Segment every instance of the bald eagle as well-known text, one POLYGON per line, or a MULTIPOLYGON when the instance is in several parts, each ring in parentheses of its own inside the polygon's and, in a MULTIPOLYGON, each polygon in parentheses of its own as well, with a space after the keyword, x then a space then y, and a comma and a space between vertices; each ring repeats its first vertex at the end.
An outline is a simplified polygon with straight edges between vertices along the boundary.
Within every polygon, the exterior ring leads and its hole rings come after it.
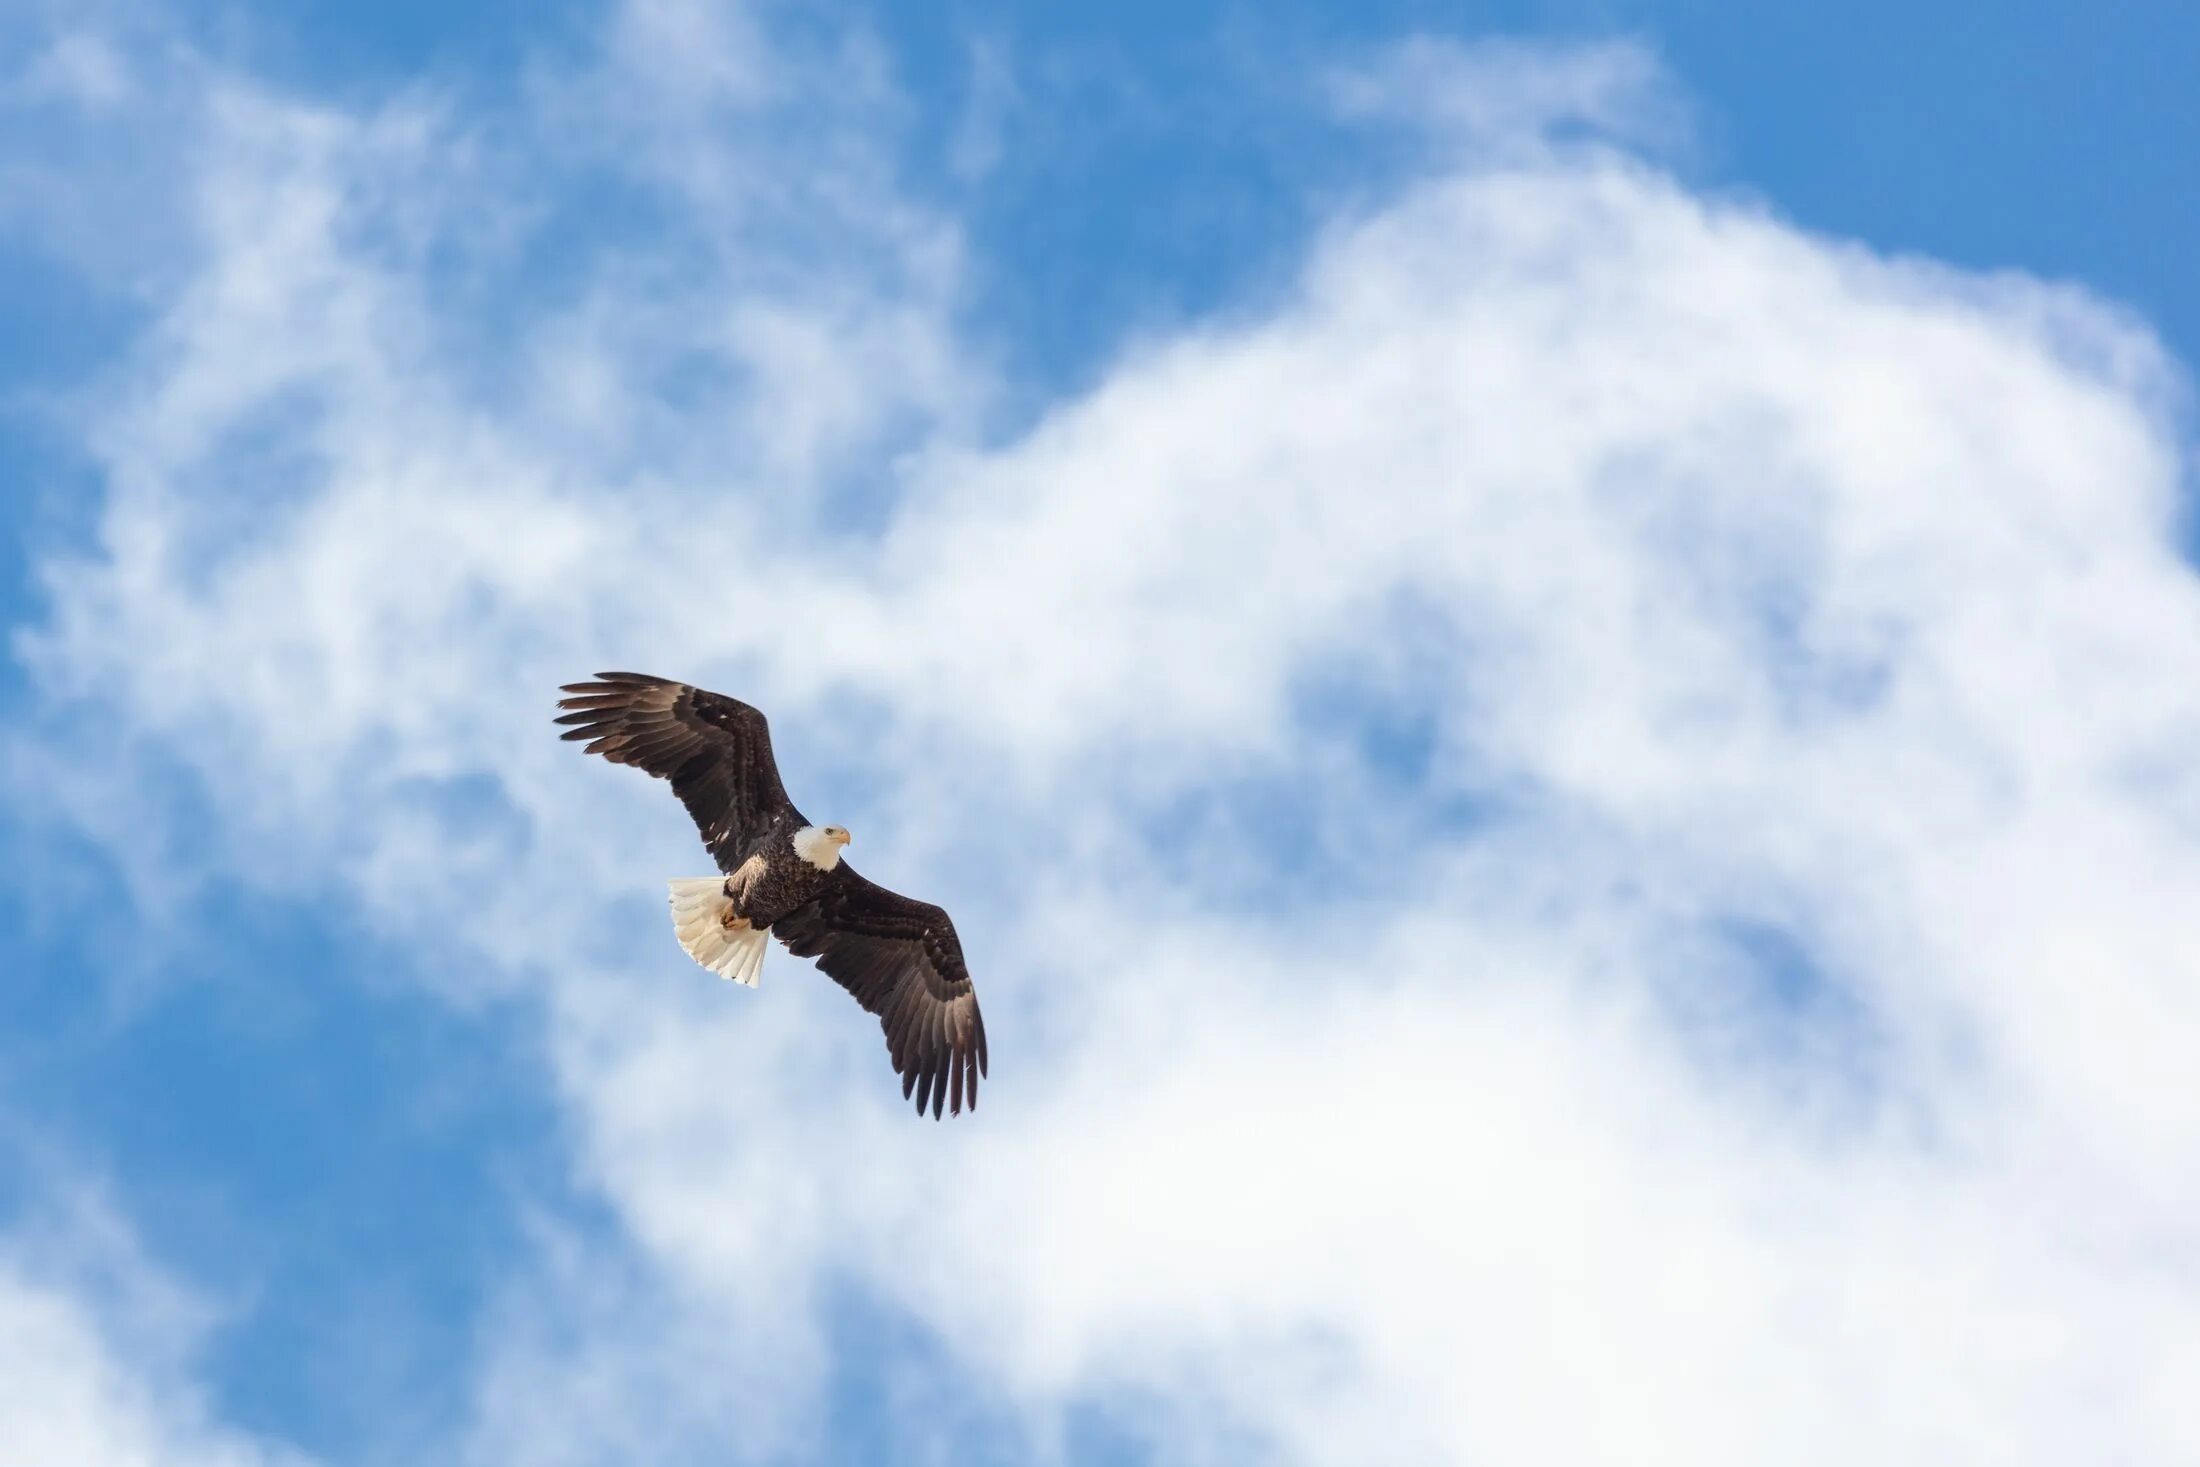
POLYGON ((881 1021, 893 1067, 920 1114, 974 1108, 988 1060, 984 1025, 954 926, 944 909, 896 894, 860 876, 840 858, 851 836, 842 826, 812 824, 794 807, 782 787, 763 714, 736 699, 645 674, 609 672, 562 687, 564 740, 588 740, 584 750, 668 780, 695 822, 722 875, 671 881, 671 912, 681 945, 702 967, 755 987, 769 935, 795 955, 810 958, 881 1021))

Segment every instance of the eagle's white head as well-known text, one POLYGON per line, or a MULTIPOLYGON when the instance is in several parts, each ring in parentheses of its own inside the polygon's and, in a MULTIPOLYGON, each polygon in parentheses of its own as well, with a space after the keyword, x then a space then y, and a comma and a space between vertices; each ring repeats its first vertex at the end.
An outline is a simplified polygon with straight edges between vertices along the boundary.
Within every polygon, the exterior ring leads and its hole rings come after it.
POLYGON ((835 825, 802 827, 792 835, 792 844, 797 855, 822 871, 832 871, 839 862, 842 850, 853 839, 845 828, 835 825))

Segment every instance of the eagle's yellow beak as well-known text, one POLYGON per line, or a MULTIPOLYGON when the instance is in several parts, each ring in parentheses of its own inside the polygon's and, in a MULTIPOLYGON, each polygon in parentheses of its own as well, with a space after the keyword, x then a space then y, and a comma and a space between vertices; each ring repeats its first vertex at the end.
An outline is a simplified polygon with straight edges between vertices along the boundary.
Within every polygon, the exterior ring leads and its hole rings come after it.
POLYGON ((852 842, 852 834, 844 829, 840 829, 833 837, 837 844, 844 846, 852 842))

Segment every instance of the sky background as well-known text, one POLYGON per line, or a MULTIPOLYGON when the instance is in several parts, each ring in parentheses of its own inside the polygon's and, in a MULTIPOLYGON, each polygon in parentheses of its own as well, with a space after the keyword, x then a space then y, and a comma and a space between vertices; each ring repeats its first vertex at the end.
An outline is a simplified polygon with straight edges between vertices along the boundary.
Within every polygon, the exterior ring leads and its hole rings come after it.
POLYGON ((0 10, 0 599, 5 616, 0 1013, 0 1464, 538 1462, 2186 1462, 2200 1455, 2200 1098, 2200 620, 2190 364, 2200 358, 2200 111, 2186 94, 2200 16, 2184 6, 1651 4, 811 7, 758 4, 43 5, 0 10), (795 799, 857 833, 856 865, 957 915, 996 1061, 980 1111, 934 1126, 901 1104, 871 1019, 782 952, 752 994, 696 970, 666 931, 662 882, 707 862, 669 792, 552 739, 555 684, 621 665, 698 681, 765 707, 795 799))

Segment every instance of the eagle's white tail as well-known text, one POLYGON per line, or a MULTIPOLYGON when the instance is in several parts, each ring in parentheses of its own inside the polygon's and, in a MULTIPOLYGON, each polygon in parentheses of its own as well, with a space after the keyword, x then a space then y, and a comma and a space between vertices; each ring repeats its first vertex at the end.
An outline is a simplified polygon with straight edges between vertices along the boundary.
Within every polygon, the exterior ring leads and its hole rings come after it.
POLYGON ((724 876, 671 880, 670 903, 677 936, 683 949, 706 969, 750 987, 758 986, 768 933, 752 928, 745 919, 731 917, 731 901, 724 895, 724 876))

